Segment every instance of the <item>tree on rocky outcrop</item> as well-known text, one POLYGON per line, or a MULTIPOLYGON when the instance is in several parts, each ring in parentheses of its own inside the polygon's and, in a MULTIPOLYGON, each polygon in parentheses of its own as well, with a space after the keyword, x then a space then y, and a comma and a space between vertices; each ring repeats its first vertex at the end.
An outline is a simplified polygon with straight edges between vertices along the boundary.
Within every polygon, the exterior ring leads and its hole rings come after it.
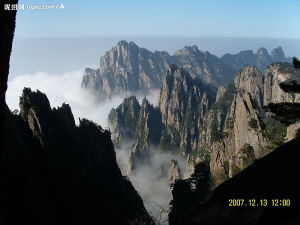
POLYGON ((210 168, 208 163, 204 162, 199 162, 201 163, 196 164, 194 171, 190 178, 188 179, 191 184, 192 186, 193 184, 194 190, 195 192, 202 197, 206 195, 208 193, 210 186, 211 182, 210 173, 210 168))
POLYGON ((275 114, 275 118, 279 119, 281 122, 287 125, 289 125, 295 123, 300 120, 300 103, 272 103, 268 105, 268 109, 273 113, 275 114))
POLYGON ((221 150, 224 154, 226 147, 226 145, 224 139, 227 137, 228 133, 224 132, 221 130, 216 129, 212 129, 211 134, 211 138, 212 142, 216 142, 220 143, 222 147, 220 148, 218 148, 217 159, 218 160, 220 164, 223 169, 225 175, 228 180, 230 178, 229 173, 229 165, 228 161, 219 160, 221 155, 221 150))
POLYGON ((257 120, 253 118, 251 118, 248 123, 248 124, 251 128, 256 129, 258 128, 257 120))
POLYGON ((300 60, 298 58, 294 57, 292 59, 294 67, 297 69, 300 69, 300 60))
MULTIPOLYGON (((281 122, 287 125, 290 125, 300 121, 300 103, 281 102, 283 103, 270 103, 267 108, 267 110, 273 113, 275 118, 279 119, 281 122)), ((293 65, 296 71, 295 76, 292 78, 280 83, 280 88, 286 92, 291 93, 300 93, 300 61, 295 57, 293 57, 293 65)), ((296 136, 299 137, 299 130, 296 136)))
POLYGON ((185 216, 190 209, 193 201, 194 195, 190 181, 186 179, 182 179, 180 180, 176 180, 176 182, 170 186, 173 187, 172 192, 173 199, 171 200, 170 205, 169 221, 169 225, 173 225, 180 224, 184 220, 185 216))
POLYGON ((169 217, 169 224, 174 225, 179 224, 185 219, 187 212, 192 209, 195 205, 194 206, 195 199, 201 200, 205 198, 209 191, 211 185, 210 170, 209 164, 206 162, 201 162, 197 164, 196 163, 194 171, 190 178, 183 180, 178 180, 170 186, 174 188, 172 191, 173 199, 170 203, 171 207, 169 217))

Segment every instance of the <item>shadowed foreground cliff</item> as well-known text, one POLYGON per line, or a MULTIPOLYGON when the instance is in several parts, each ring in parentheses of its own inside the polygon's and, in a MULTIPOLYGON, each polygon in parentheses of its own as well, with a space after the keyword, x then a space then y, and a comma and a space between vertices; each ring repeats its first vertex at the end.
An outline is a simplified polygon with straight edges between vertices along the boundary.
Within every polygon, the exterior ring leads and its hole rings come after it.
POLYGON ((51 109, 47 96, 39 91, 33 92, 29 89, 25 88, 20 99, 20 115, 11 114, 6 107, 4 129, 4 133, 0 158, 0 206, 1 220, 6 224, 125 224, 138 218, 148 218, 142 200, 131 184, 121 173, 116 161, 115 153, 109 132, 89 120, 82 119, 77 127, 69 105, 65 104, 58 108, 51 109))
POLYGON ((144 207, 142 200, 132 185, 121 173, 116 161, 115 153, 111 139, 110 133, 91 121, 85 119, 81 120, 79 126, 76 125, 69 105, 65 104, 58 108, 51 109, 50 104, 45 94, 38 91, 34 92, 25 88, 20 99, 20 113, 11 113, 5 102, 5 94, 7 87, 7 82, 11 49, 15 25, 15 11, 4 11, 2 6, 0 17, 1 32, 0 43, 0 78, 0 199, 0 224, 7 225, 40 224, 77 224, 94 225, 99 224, 116 225, 131 224, 131 221, 147 221, 151 224, 151 220, 144 207))
POLYGON ((187 191, 173 190, 173 197, 175 204, 169 215, 170 225, 226 225, 275 225, 300 224, 299 212, 300 208, 300 183, 299 179, 300 175, 300 160, 299 155, 300 143, 300 139, 295 139, 279 147, 268 155, 257 161, 252 165, 231 179, 221 184, 210 194, 205 198, 191 198, 189 202, 185 204, 188 206, 183 209, 182 205, 176 205, 176 201, 181 198, 186 196, 187 191), (249 199, 254 199, 258 202, 262 199, 269 199, 268 207, 229 207, 229 199, 245 199, 245 203, 249 199), (274 206, 270 207, 271 199, 291 199, 291 207, 274 206), (177 216, 179 213, 183 216, 179 218, 177 216))

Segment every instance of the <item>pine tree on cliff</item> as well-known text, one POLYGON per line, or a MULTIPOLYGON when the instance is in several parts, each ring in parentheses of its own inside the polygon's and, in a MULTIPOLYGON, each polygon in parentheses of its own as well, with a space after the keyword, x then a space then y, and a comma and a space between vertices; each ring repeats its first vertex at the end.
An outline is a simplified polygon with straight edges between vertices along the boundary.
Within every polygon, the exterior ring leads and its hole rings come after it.
MULTIPOLYGON (((282 103, 270 103, 268 106, 268 111, 272 112, 279 120, 287 125, 289 125, 297 122, 300 121, 300 103, 289 103, 286 102, 282 103)), ((280 87, 286 92, 291 93, 300 93, 300 61, 295 57, 293 57, 293 65, 296 71, 295 75, 296 74, 294 79, 291 79, 280 83, 280 87)))
POLYGON ((300 69, 300 60, 298 58, 294 57, 292 59, 294 67, 297 69, 300 69))

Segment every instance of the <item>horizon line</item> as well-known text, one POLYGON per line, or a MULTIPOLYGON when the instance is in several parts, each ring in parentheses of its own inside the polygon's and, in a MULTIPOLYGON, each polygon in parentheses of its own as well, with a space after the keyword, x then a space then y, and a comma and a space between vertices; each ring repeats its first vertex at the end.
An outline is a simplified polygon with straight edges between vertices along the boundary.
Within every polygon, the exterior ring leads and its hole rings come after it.
POLYGON ((235 36, 198 36, 190 35, 192 36, 169 35, 163 36, 165 35, 152 36, 154 35, 145 36, 147 35, 102 35, 82 36, 51 36, 31 37, 18 37, 18 35, 15 35, 14 39, 65 39, 74 39, 95 38, 197 38, 210 39, 208 38, 217 39, 264 39, 285 40, 291 40, 300 41, 300 36, 299 38, 283 37, 255 37, 235 36))

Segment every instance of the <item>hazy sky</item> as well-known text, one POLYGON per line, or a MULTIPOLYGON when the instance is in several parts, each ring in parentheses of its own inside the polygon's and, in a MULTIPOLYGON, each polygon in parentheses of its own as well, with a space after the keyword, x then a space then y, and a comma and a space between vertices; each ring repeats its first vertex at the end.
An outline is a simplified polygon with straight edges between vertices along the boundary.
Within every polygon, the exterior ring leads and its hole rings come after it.
POLYGON ((63 3, 65 8, 62 10, 26 10, 18 12, 17 29, 16 33, 18 37, 78 37, 101 36, 200 36, 231 37, 295 38, 300 39, 300 29, 298 29, 300 21, 300 0, 294 0, 177 0, 22 0, 19 2, 28 5, 38 4, 39 5, 55 5, 63 3))
POLYGON ((298 29, 300 22, 300 0, 20 0, 19 4, 30 5, 64 5, 64 9, 58 10, 19 10, 17 14, 17 25, 11 60, 11 77, 18 74, 41 72, 54 73, 60 73, 82 69, 86 67, 97 67, 100 58, 120 40, 134 41, 140 46, 152 50, 165 50, 171 54, 187 45, 198 45, 200 50, 206 50, 219 56, 226 53, 236 53, 242 50, 251 50, 255 51, 262 46, 271 51, 274 47, 282 46, 287 56, 300 56, 300 29, 298 29))

